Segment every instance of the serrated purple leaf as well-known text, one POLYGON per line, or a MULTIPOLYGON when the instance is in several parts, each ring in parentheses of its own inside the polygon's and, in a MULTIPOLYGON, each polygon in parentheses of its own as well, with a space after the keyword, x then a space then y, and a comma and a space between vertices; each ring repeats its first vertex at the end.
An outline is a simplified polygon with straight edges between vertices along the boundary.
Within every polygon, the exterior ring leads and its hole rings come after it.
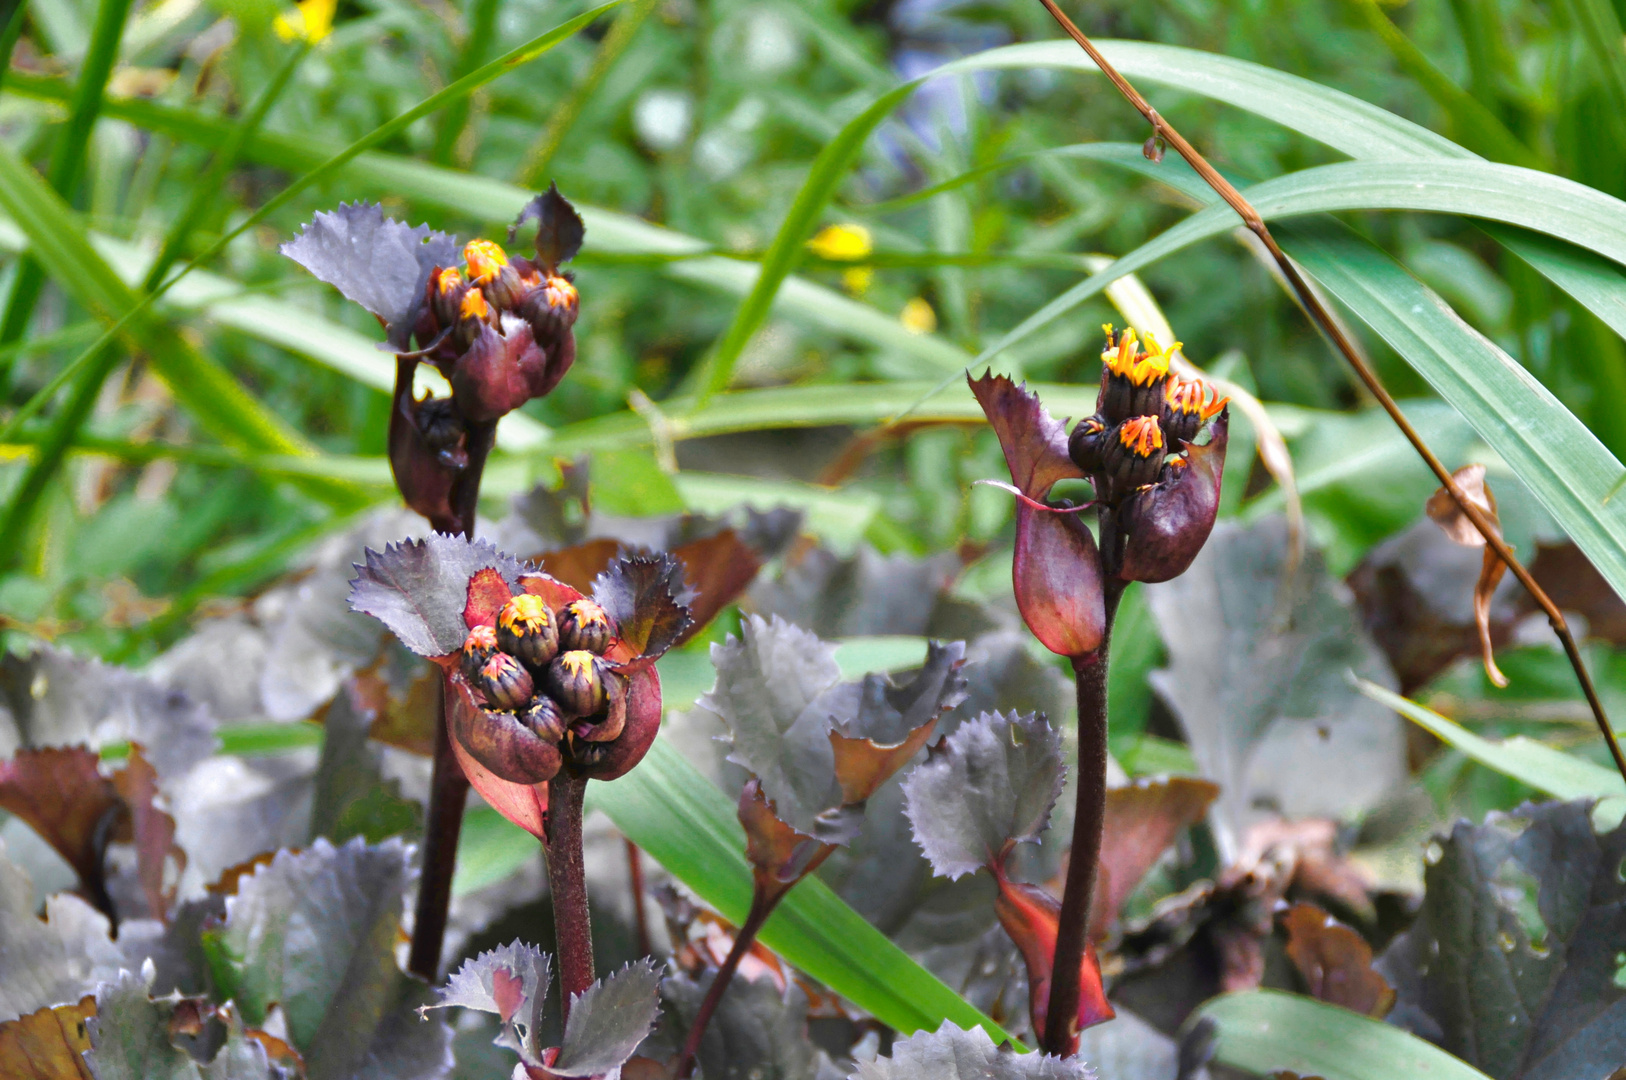
POLYGON ((984 714, 962 725, 903 780, 906 810, 919 844, 938 875, 956 878, 984 867, 999 856, 1009 843, 1036 842, 1062 789, 1065 770, 1061 755, 1061 734, 1035 713, 1021 717, 1014 715, 984 714))
POLYGON ((404 350, 430 273, 436 266, 453 266, 460 257, 456 238, 423 225, 412 227, 384 216, 380 204, 342 202, 336 211, 316 213, 296 238, 282 245, 280 251, 387 323, 392 347, 404 350))
POLYGON ((548 1069, 554 1074, 566 1077, 595 1077, 619 1068, 631 1057, 653 1026, 659 1014, 660 978, 651 959, 645 957, 598 981, 573 1000, 558 1058, 548 1069))
POLYGON ((353 610, 378 618, 411 651, 425 657, 443 656, 460 649, 469 631, 463 619, 469 581, 479 569, 496 568, 510 587, 517 589, 519 575, 526 568, 516 559, 499 551, 489 543, 436 533, 417 541, 410 540, 387 546, 383 553, 367 549, 365 564, 356 564, 357 577, 351 581, 350 605, 353 610))
POLYGON ((533 198, 521 211, 508 233, 509 242, 513 243, 518 231, 527 221, 537 221, 537 231, 534 243, 539 261, 547 270, 555 270, 577 254, 584 240, 585 228, 582 218, 571 203, 559 192, 556 183, 551 183, 548 191, 533 198))
POLYGON ((616 560, 593 581, 593 597, 610 616, 620 637, 644 657, 655 658, 665 653, 686 631, 691 621, 688 605, 694 596, 685 583, 683 562, 668 553, 624 556, 616 560))
POLYGON ((1018 1054, 1007 1045, 997 1047, 981 1027, 966 1031, 945 1020, 936 1032, 920 1032, 894 1043, 890 1057, 861 1063, 850 1080, 1096 1080, 1096 1073, 1079 1058, 1065 1059, 1036 1053, 1018 1054))
POLYGON ((894 744, 902 741, 913 731, 963 702, 967 695, 967 680, 961 672, 964 663, 965 643, 930 641, 925 662, 912 680, 900 686, 885 674, 871 673, 852 685, 832 712, 831 719, 834 729, 845 737, 869 739, 879 744, 894 744))

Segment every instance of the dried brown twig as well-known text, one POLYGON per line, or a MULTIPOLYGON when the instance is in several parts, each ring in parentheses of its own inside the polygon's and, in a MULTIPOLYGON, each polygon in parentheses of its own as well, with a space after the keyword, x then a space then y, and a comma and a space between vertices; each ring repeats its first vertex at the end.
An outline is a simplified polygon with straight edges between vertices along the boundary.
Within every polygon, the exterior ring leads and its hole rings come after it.
POLYGON ((1053 0, 1039 0, 1121 93, 1153 126, 1153 137, 1170 145, 1237 214, 1268 251, 1297 296, 1302 307, 1343 356, 1368 391, 1374 396, 1475 528, 1542 609, 1562 644, 1598 727, 1621 774, 1626 780, 1626 760, 1563 614, 1514 554, 1480 509, 1472 501, 1402 413, 1394 399, 1291 260, 1277 244, 1260 214, 1109 62, 1053 0))

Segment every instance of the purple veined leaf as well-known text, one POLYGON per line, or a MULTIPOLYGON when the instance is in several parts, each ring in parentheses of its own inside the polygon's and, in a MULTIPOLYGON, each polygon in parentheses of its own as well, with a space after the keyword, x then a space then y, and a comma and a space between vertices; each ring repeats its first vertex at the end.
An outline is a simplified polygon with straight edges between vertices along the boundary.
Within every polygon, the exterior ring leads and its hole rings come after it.
POLYGON ((558 1056, 548 1068, 555 1075, 576 1078, 596 1077, 617 1070, 630 1058, 651 1030, 660 1012, 660 978, 650 957, 631 963, 594 984, 572 1002, 558 1056))
POLYGON ((1018 1054, 1007 1045, 996 1047, 989 1035, 979 1027, 966 1032, 947 1020, 934 1032, 920 1032, 894 1042, 890 1056, 860 1063, 851 1080, 1098 1080, 1095 1071, 1079 1058, 1064 1059, 1036 1053, 1018 1054))
POLYGON ((655 660, 681 639, 691 622, 689 604, 695 594, 685 584, 683 563, 668 552, 655 555, 631 555, 617 559, 593 582, 593 596, 611 618, 618 636, 644 661, 655 660))
POLYGON ((917 840, 937 875, 956 878, 1000 862, 1013 843, 1037 842, 1062 788, 1065 770, 1061 755, 1061 735, 1040 716, 984 714, 960 726, 933 751, 926 761, 908 773, 903 781, 907 812, 917 840))
POLYGON ((559 193, 556 183, 552 183, 547 191, 535 197, 522 209, 508 233, 508 243, 513 244, 520 228, 530 221, 536 221, 535 249, 539 260, 545 269, 555 271, 578 253, 584 240, 585 228, 582 218, 571 203, 559 193))
POLYGON ((1085 476, 1069 456, 1065 422, 1050 415, 1035 394, 1016 384, 1008 377, 987 372, 980 379, 966 378, 999 441, 1014 483, 1025 495, 1043 501, 1056 481, 1071 478, 1081 479, 1085 476))
POLYGON ((350 595, 351 609, 377 618, 411 651, 425 657, 445 656, 461 648, 469 630, 464 618, 470 580, 482 569, 494 568, 511 589, 517 590, 519 577, 525 568, 516 560, 487 543, 437 533, 420 540, 388 545, 382 553, 367 549, 365 564, 358 564, 350 595))
POLYGON ((496 1041, 533 1061, 540 1060, 541 1049, 537 1043, 551 979, 550 957, 541 950, 516 939, 507 945, 485 952, 465 961, 440 990, 434 1003, 420 1008, 419 1012, 454 1006, 492 1013, 499 1017, 505 1026, 512 1024, 518 1028, 523 1041, 518 1046, 508 1042, 506 1030, 496 1041))
POLYGON ((384 216, 381 205, 369 203, 341 203, 336 211, 318 212, 294 239, 282 245, 279 250, 387 324, 390 349, 405 352, 430 273, 436 266, 454 266, 460 259, 457 238, 422 225, 412 227, 384 216))

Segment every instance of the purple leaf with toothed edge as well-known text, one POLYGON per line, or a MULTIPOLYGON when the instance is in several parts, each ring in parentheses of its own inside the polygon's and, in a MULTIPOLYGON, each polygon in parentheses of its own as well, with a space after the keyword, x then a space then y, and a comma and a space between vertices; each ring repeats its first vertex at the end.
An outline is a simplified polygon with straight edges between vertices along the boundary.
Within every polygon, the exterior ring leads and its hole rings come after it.
POLYGON ((546 269, 555 270, 577 254, 585 238, 585 227, 581 217, 574 207, 559 191, 556 183, 552 183, 547 191, 535 197, 522 209, 508 233, 509 244, 513 243, 519 229, 529 221, 537 221, 537 228, 534 243, 538 258, 546 269))
POLYGON ((979 1027, 966 1032, 947 1020, 934 1032, 920 1032, 894 1043, 890 1057, 860 1063, 850 1080, 1096 1080, 1096 1072, 1079 1058, 1065 1059, 1036 1053, 1018 1054, 1007 1045, 996 1047, 991 1038, 979 1027))
POLYGON ((469 580, 481 569, 495 567, 511 588, 515 588, 525 565, 489 544, 437 533, 420 540, 388 545, 383 553, 367 549, 365 564, 356 564, 357 577, 351 581, 350 605, 353 610, 378 618, 410 651, 425 657, 443 656, 461 649, 468 632, 463 618, 469 580))
POLYGON ((938 875, 956 878, 984 867, 1011 842, 1036 842, 1061 791, 1066 769, 1061 758, 1061 734, 1038 715, 1014 715, 984 714, 962 725, 903 779, 907 812, 919 844, 938 875))
POLYGON ((683 563, 669 553, 622 556, 594 579, 593 596, 611 618, 620 637, 645 657, 653 658, 664 654, 683 634, 691 622, 688 605, 694 595, 685 583, 683 563))
POLYGON ((537 1043, 551 979, 550 956, 538 948, 515 939, 512 943, 482 953, 465 961, 438 993, 438 1001, 418 1011, 456 1006, 495 1014, 506 1024, 513 1023, 523 1031, 524 1045, 512 1044, 506 1029, 495 1042, 536 1061, 541 1051, 537 1043))
POLYGON ((659 1014, 660 977, 650 957, 631 963, 594 984, 573 1000, 557 1060, 548 1068, 552 1073, 567 1077, 592 1077, 612 1072, 627 1061, 649 1033, 659 1014))

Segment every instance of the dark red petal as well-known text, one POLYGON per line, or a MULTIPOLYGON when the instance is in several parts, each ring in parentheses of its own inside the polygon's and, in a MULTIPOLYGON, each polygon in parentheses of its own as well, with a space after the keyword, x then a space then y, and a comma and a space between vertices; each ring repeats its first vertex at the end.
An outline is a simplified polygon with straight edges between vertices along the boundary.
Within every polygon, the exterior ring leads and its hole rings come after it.
POLYGON ((1013 481, 1027 496, 1043 500, 1056 480, 1084 477, 1069 455, 1065 423, 1054 418, 1046 411, 1036 395, 1015 384, 1006 376, 988 373, 979 379, 967 378, 972 390, 1000 441, 1013 481))
POLYGON ((1092 651, 1100 645, 1105 625, 1101 564, 1093 536, 1077 515, 1050 513, 1034 509, 1024 502, 1018 502, 1015 555, 1013 562, 1013 586, 1018 607, 1028 628, 1048 650, 1072 658, 1092 651))
POLYGON ((1228 434, 1228 411, 1215 420, 1209 442, 1203 446, 1184 445, 1188 465, 1174 476, 1132 496, 1120 510, 1125 555, 1120 575, 1123 579, 1150 583, 1170 580, 1186 570, 1209 537, 1217 514, 1228 434))

